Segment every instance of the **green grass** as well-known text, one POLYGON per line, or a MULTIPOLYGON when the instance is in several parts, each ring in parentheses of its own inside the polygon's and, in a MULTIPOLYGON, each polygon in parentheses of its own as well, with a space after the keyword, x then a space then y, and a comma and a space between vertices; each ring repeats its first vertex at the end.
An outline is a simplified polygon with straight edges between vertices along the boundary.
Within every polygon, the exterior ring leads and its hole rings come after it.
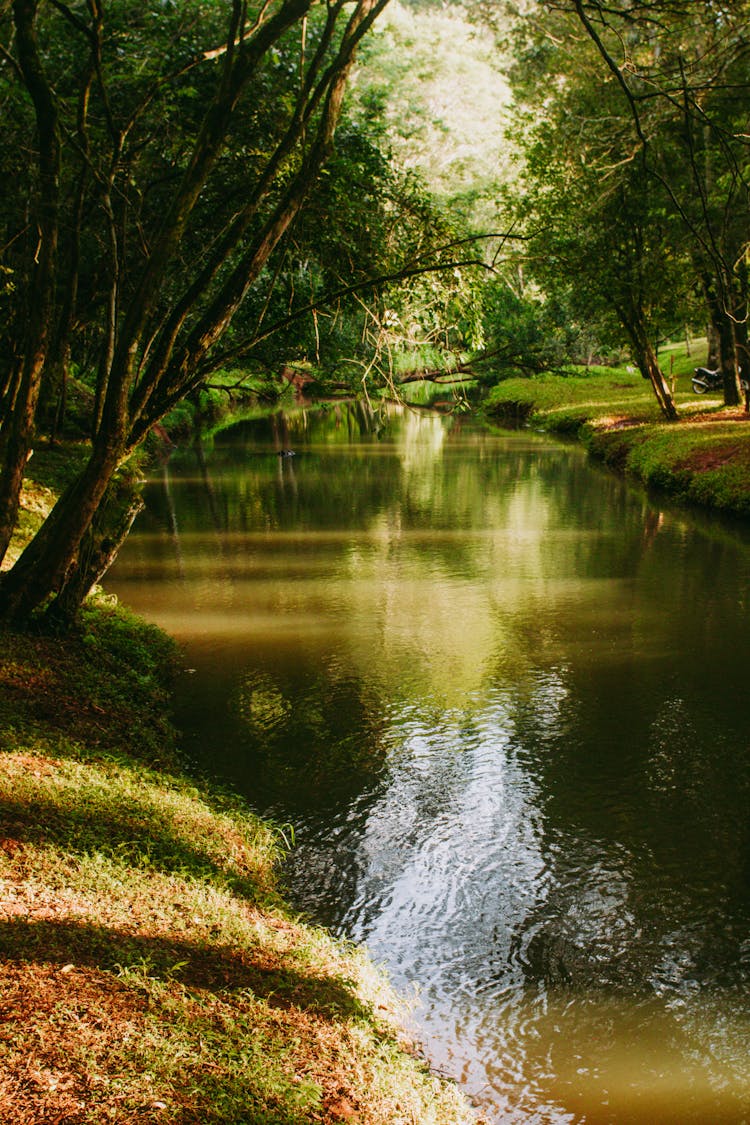
POLYGON ((622 368, 614 369, 593 367, 588 369, 576 369, 564 374, 545 374, 532 378, 517 378, 506 380, 492 388, 485 403, 485 410, 489 415, 502 417, 507 404, 517 404, 529 408, 537 422, 542 422, 559 431, 570 429, 604 413, 634 415, 645 421, 657 420, 659 416, 657 405, 649 385, 640 376, 622 368))
POLYGON ((678 500, 745 517, 750 514, 750 419, 742 407, 727 410, 718 396, 695 396, 691 384, 692 370, 706 360, 700 347, 687 356, 684 344, 674 344, 661 350, 660 361, 665 375, 673 381, 679 421, 665 424, 649 384, 626 367, 571 369, 567 373, 503 381, 490 391, 483 407, 488 418, 502 424, 525 422, 558 434, 580 438, 595 458, 678 500))

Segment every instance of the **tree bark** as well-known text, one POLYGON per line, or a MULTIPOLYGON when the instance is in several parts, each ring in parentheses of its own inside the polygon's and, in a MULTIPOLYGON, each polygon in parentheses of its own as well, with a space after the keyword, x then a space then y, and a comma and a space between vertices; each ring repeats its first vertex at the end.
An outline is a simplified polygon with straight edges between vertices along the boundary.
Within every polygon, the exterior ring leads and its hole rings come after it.
POLYGON ((742 400, 741 394, 736 325, 734 319, 728 314, 723 301, 719 295, 720 291, 726 291, 726 286, 715 284, 713 279, 704 275, 704 289, 711 319, 714 336, 718 344, 718 365, 722 372, 724 400, 726 406, 738 405, 742 400))
POLYGON ((82 539, 76 561, 69 567, 58 593, 46 611, 45 619, 56 627, 66 629, 72 624, 83 601, 95 585, 100 581, 114 561, 137 516, 144 509, 144 502, 140 494, 135 495, 127 488, 125 498, 119 496, 117 487, 110 486, 96 517, 82 539), (110 501, 114 506, 114 512, 109 511, 110 501))
POLYGON ((360 0, 350 19, 336 59, 329 69, 328 88, 316 135, 301 166, 289 184, 283 196, 251 245, 230 273, 175 356, 171 353, 176 341, 170 340, 170 363, 166 365, 164 356, 160 355, 156 370, 144 373, 132 399, 131 415, 134 426, 128 443, 133 447, 139 443, 154 423, 158 421, 202 380, 201 364, 211 349, 228 330, 235 314, 265 265, 299 212, 316 181, 321 168, 330 154, 348 77, 358 42, 389 0, 360 0))
POLYGON ((667 421, 676 421, 678 415, 670 389, 660 369, 655 351, 649 339, 641 329, 635 327, 630 330, 633 341, 636 362, 643 377, 650 381, 662 414, 667 421))
POLYGON ((106 446, 95 449, 81 474, 62 495, 37 534, 10 571, 0 578, 0 620, 22 622, 52 594, 60 590, 69 569, 77 557, 79 546, 93 520, 120 461, 121 450, 106 446))
POLYGON ((21 73, 34 106, 38 136, 39 193, 38 240, 27 318, 27 336, 19 384, 9 422, 0 483, 0 562, 5 556, 16 522, 25 467, 32 448, 35 414, 49 345, 50 325, 53 313, 55 278, 58 242, 60 149, 57 112, 53 95, 45 74, 36 39, 35 26, 37 0, 13 0, 13 14, 21 73))

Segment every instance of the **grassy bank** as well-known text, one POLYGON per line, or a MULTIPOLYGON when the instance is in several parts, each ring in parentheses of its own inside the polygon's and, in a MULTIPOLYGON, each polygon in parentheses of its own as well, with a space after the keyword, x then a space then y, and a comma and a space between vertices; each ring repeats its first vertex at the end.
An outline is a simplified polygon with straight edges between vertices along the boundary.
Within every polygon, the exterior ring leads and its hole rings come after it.
MULTIPOLYGON (((455 1087, 435 1077, 407 1047, 398 1029, 399 1003, 363 954, 294 919, 275 893, 273 875, 283 853, 283 837, 233 799, 196 782, 181 770, 169 721, 169 673, 176 651, 164 635, 101 598, 86 609, 81 634, 63 639, 5 632, 0 667, 0 1121, 21 1125, 130 1125, 152 1123, 259 1125, 342 1122, 364 1125, 460 1125, 477 1119, 455 1087)), ((38 485, 26 494, 22 526, 28 534, 50 496, 38 485)))
POLYGON ((679 419, 676 423, 664 423, 649 384, 627 368, 576 369, 565 375, 546 375, 530 379, 510 379, 495 386, 489 394, 485 408, 489 418, 503 423, 525 422, 561 435, 579 437, 595 458, 682 502, 692 503, 743 517, 750 515, 750 417, 742 406, 727 410, 719 397, 694 395, 689 378, 693 368, 704 360, 700 355, 687 356, 682 345, 667 350, 661 357, 664 371, 671 373, 679 419))

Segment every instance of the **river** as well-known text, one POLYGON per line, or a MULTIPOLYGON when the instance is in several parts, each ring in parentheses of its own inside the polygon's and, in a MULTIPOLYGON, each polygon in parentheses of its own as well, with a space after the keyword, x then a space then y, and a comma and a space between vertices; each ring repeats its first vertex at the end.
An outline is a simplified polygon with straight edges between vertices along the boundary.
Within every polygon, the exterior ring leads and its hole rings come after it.
POLYGON ((147 487, 148 504, 107 582, 122 600, 178 637, 186 655, 177 704, 187 752, 205 771, 238 787, 257 810, 294 829, 294 846, 285 875, 290 898, 306 916, 366 946, 403 993, 418 993, 414 1023, 429 1058, 504 1125, 750 1123, 750 727, 747 694, 750 636, 750 545, 739 532, 656 504, 587 461, 582 451, 530 431, 492 433, 469 420, 395 408, 374 413, 361 405, 343 405, 237 424, 200 448, 176 453, 147 487))

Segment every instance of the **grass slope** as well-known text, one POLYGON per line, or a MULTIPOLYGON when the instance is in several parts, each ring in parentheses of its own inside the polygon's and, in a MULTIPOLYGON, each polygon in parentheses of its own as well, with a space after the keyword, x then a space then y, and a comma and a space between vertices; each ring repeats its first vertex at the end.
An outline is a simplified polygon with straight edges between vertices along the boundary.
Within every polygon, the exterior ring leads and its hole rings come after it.
POLYGON ((698 359, 686 355, 683 347, 676 345, 661 357, 665 370, 671 369, 675 382, 674 394, 680 417, 676 423, 664 423, 649 384, 627 368, 574 369, 568 375, 547 375, 529 379, 509 379, 492 388, 484 408, 489 418, 504 422, 530 422, 559 434, 580 437, 595 458, 679 500, 744 517, 750 516, 750 415, 741 407, 726 409, 718 397, 694 395, 689 378, 698 359))

